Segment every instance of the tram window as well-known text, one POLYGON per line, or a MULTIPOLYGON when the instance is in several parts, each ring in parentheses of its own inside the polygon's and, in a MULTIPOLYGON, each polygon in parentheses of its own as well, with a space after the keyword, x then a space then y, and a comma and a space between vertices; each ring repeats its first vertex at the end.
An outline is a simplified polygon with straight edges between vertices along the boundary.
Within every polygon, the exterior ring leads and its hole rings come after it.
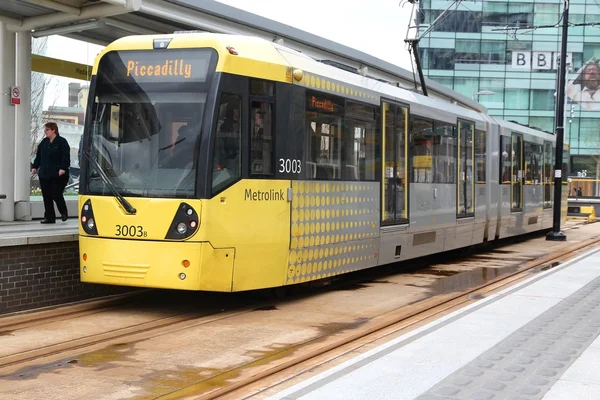
POLYGON ((114 140, 118 140, 122 135, 122 131, 120 122, 119 118, 121 114, 120 111, 120 104, 111 104, 110 109, 110 129, 109 133, 110 135, 110 139, 114 140))
POLYGON ((306 123, 309 151, 306 161, 307 178, 319 180, 341 180, 342 171, 342 137, 344 113, 343 101, 332 96, 325 96, 321 93, 307 91, 306 123))
POLYGON ((240 176, 240 156, 241 122, 240 116, 241 110, 241 99, 239 95, 229 94, 223 94, 221 100, 218 110, 218 118, 215 137, 213 161, 213 180, 212 185, 213 193, 218 191, 237 180, 240 176))
POLYGON ((412 124, 410 146, 411 167, 412 183, 433 183, 433 122, 416 117, 413 117, 412 124))
POLYGON ((512 153, 511 144, 511 138, 506 136, 501 136, 500 149, 501 153, 500 162, 500 184, 511 184, 511 151, 512 153))
POLYGON ((378 145, 378 141, 375 129, 375 108, 371 106, 347 101, 345 108, 345 122, 346 130, 343 142, 344 148, 344 166, 342 176, 342 180, 375 180, 376 176, 375 153, 378 145))
POLYGON ((375 132, 375 127, 373 122, 361 121, 346 119, 347 133, 344 141, 345 153, 344 151, 345 160, 342 180, 375 180, 375 151, 377 142, 375 132))
POLYGON ((543 146, 539 144, 535 144, 535 154, 537 163, 536 167, 534 171, 534 183, 537 184, 542 184, 543 182, 543 146))
POLYGON ((474 147, 474 136, 475 134, 473 122, 459 121, 458 131, 459 130, 458 156, 459 162, 458 161, 457 209, 457 217, 465 217, 473 215, 475 207, 474 206, 474 167, 473 163, 474 147))
POLYGON ((541 168, 542 150, 542 146, 540 145, 528 142, 525 142, 524 148, 525 162, 525 184, 541 184, 541 168))
POLYGON ((523 203, 523 180, 524 176, 523 163, 523 139, 522 134, 512 133, 512 138, 511 155, 512 159, 511 168, 511 186, 512 196, 511 211, 521 211, 523 203))
POLYGON ((273 147, 272 124, 272 104, 258 101, 251 101, 251 160, 250 173, 254 175, 273 175, 273 147))
POLYGON ((552 172, 553 167, 552 164, 552 144, 549 142, 544 142, 544 172, 543 176, 544 186, 544 208, 548 208, 552 207, 551 198, 551 192, 553 179, 552 172))
POLYGON ((367 105, 359 104, 348 101, 346 104, 346 110, 345 108, 346 117, 354 118, 362 120, 371 121, 375 120, 375 108, 371 106, 367 105))
POLYGON ((481 130, 476 130, 475 137, 475 152, 476 174, 476 183, 482 184, 486 182, 486 132, 481 130))
POLYGON ((435 135, 433 138, 433 170, 435 183, 455 183, 456 161, 456 126, 446 123, 435 121, 435 135))
POLYGON ((271 82, 261 80, 251 79, 250 82, 250 95, 261 96, 274 96, 274 84, 271 82))
POLYGON ((407 161, 405 156, 407 139, 407 127, 408 109, 399 105, 383 102, 381 108, 382 116, 382 129, 385 137, 382 154, 383 162, 383 174, 384 178, 382 190, 382 211, 383 209, 382 222, 383 225, 390 225, 408 222, 408 198, 407 175, 407 161))

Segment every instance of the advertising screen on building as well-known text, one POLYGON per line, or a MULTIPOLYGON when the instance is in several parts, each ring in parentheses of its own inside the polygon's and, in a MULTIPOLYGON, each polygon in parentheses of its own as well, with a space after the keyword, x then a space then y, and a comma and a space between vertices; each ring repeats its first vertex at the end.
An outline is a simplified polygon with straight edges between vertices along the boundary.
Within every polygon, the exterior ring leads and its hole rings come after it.
POLYGON ((592 111, 600 110, 600 65, 597 59, 593 57, 578 70, 574 79, 568 82, 567 89, 567 94, 570 99, 579 104, 582 109, 592 111))

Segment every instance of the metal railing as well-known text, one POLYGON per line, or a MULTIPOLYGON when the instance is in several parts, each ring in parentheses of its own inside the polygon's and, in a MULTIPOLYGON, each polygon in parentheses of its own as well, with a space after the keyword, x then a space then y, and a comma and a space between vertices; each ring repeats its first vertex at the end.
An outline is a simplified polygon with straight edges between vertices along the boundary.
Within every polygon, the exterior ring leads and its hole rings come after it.
POLYGON ((72 183, 67 185, 65 188, 66 189, 72 189, 70 188, 77 189, 78 191, 79 185, 79 180, 77 180, 72 183))

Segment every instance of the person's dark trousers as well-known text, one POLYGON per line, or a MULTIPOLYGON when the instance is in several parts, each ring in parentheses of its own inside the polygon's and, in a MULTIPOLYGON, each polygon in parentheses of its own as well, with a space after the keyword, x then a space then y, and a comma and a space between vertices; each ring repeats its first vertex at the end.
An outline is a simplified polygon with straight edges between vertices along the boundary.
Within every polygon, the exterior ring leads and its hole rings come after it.
POLYGON ((68 177, 65 176, 53 179, 40 179, 40 187, 41 187, 45 211, 44 218, 49 222, 54 222, 56 218, 53 201, 55 202, 59 211, 62 216, 66 217, 68 213, 66 203, 63 194, 65 188, 68 181, 68 177))

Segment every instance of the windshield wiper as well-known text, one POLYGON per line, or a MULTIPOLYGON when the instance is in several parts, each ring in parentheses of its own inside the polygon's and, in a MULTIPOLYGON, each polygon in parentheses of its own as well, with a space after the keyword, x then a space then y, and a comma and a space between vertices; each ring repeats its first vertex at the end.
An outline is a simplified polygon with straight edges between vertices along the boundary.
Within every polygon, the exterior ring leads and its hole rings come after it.
POLYGON ((181 143, 185 140, 186 140, 186 138, 182 138, 173 143, 159 149, 159 152, 162 151, 172 148, 181 143))
POLYGON ((89 161, 93 162, 95 168, 98 172, 102 180, 110 189, 113 194, 117 199, 123 207, 127 213, 132 214, 136 214, 137 210, 119 193, 116 187, 110 180, 96 159, 90 156, 89 151, 84 151, 83 153, 89 161))

